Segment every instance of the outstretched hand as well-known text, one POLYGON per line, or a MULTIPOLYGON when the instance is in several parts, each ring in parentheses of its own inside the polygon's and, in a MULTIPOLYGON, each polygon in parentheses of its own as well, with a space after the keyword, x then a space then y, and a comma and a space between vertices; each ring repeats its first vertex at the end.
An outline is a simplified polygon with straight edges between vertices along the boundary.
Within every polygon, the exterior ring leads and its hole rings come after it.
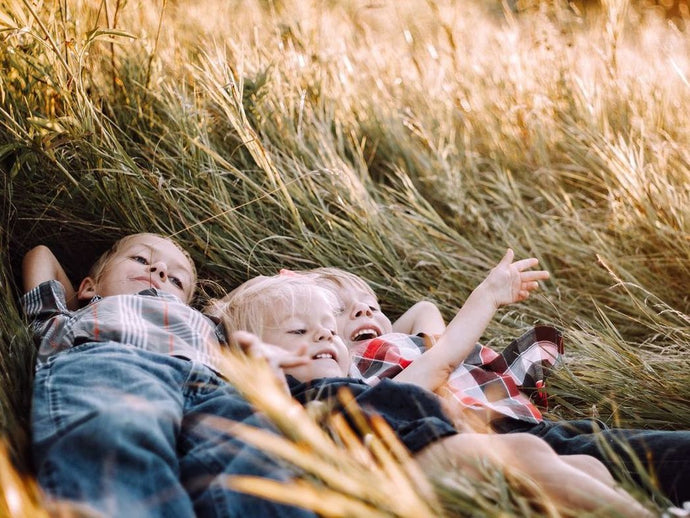
POLYGON ((307 350, 306 346, 295 352, 288 351, 276 345, 269 344, 264 342, 255 334, 243 331, 237 331, 232 334, 233 340, 248 356, 265 359, 268 364, 274 373, 282 383, 289 393, 289 390, 283 369, 287 368, 296 367, 308 363, 311 359, 306 355, 307 350))
POLYGON ((531 270, 538 265, 538 259, 531 258, 514 261, 514 253, 512 249, 508 249, 501 261, 494 267, 482 283, 493 301, 496 308, 504 305, 522 301, 528 298, 531 292, 538 288, 538 281, 548 279, 550 275, 546 270, 531 270))

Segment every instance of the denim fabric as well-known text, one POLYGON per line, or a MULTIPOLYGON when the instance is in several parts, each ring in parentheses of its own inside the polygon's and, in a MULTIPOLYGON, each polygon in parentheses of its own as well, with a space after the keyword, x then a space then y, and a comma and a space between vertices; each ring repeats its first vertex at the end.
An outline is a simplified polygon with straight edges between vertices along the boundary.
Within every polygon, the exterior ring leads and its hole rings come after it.
POLYGON ((576 454, 586 454, 598 458, 616 475, 617 458, 623 462, 623 469, 639 484, 642 480, 639 471, 642 469, 653 475, 660 491, 677 504, 690 500, 690 431, 674 431, 627 429, 609 429, 602 422, 594 420, 554 421, 544 421, 536 425, 511 419, 503 419, 492 424, 496 432, 503 433, 525 432, 541 437, 559 454, 565 455, 576 454))
POLYGON ((34 386, 32 415, 33 455, 40 485, 51 497, 84 503, 107 516, 132 518, 141 517, 314 517, 312 513, 233 492, 224 486, 224 475, 247 474, 286 480, 291 473, 258 451, 234 439, 223 430, 232 421, 268 428, 251 407, 234 389, 203 364, 110 342, 84 344, 53 356, 37 370, 34 386))

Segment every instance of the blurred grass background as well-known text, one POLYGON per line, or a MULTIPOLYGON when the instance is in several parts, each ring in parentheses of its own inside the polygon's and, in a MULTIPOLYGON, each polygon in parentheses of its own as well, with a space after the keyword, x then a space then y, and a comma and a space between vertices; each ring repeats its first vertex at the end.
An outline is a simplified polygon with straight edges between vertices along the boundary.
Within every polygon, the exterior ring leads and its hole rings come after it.
MULTIPOLYGON (((18 308, 21 256, 34 245, 49 244, 77 283, 97 256, 115 239, 129 232, 152 231, 174 236, 192 253, 203 279, 198 305, 259 273, 324 265, 344 267, 368 279, 380 294, 385 310, 395 317, 420 298, 436 301, 448 319, 510 245, 519 257, 535 255, 552 276, 535 298, 502 310, 485 334, 485 343, 500 348, 532 323, 552 323, 565 331, 565 365, 549 380, 553 417, 575 418, 594 415, 616 426, 686 429, 690 427, 690 212, 690 83, 690 41, 685 27, 688 11, 686 2, 649 3, 607 0, 598 6, 562 2, 493 1, 235 0, 60 0, 56 2, 6 0, 0 3, 0 167, 2 171, 1 211, 0 430, 17 469, 31 473, 26 441, 34 349, 18 308)), ((474 504, 483 498, 480 489, 469 498, 474 504)), ((493 504, 480 508, 518 511, 493 504)))

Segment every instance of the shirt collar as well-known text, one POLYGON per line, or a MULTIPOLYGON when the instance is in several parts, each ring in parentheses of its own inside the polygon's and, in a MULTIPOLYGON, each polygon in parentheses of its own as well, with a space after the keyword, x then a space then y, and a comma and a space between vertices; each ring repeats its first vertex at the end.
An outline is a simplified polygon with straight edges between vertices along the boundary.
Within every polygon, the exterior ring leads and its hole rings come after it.
MULTIPOLYGON (((151 287, 140 291, 133 295, 142 296, 149 296, 156 297, 177 302, 183 302, 180 298, 173 294, 151 287)), ((95 295, 89 302, 89 304, 97 302, 103 299, 103 297, 99 295, 95 295)))

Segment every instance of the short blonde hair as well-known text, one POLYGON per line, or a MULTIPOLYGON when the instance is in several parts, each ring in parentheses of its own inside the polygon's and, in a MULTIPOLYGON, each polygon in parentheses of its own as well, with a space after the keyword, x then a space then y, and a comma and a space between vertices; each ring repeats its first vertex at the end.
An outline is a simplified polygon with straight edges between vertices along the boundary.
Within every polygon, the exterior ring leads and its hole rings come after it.
POLYGON ((87 276, 98 281, 103 274, 113 256, 119 252, 123 248, 133 239, 140 237, 150 236, 165 240, 173 244, 185 257, 188 261, 191 268, 192 278, 192 289, 189 298, 193 297, 196 288, 197 280, 197 272, 195 264, 189 253, 180 246, 177 242, 172 239, 156 233, 137 233, 124 236, 115 242, 110 249, 101 255, 91 267, 87 276))
POLYGON ((284 309, 289 312, 295 311, 297 305, 296 300, 302 295, 311 295, 315 289, 322 290, 327 296, 335 314, 337 302, 331 292, 313 281, 308 275, 287 276, 283 274, 269 277, 263 276, 251 279, 238 287, 221 299, 212 301, 205 312, 222 320, 229 335, 236 331, 247 331, 255 334, 260 337, 278 308, 284 309))
POLYGON ((333 267, 323 267, 305 271, 304 274, 313 279, 315 283, 332 291, 337 295, 338 289, 341 288, 353 287, 371 295, 378 301, 376 293, 366 281, 357 275, 341 269, 333 267))

